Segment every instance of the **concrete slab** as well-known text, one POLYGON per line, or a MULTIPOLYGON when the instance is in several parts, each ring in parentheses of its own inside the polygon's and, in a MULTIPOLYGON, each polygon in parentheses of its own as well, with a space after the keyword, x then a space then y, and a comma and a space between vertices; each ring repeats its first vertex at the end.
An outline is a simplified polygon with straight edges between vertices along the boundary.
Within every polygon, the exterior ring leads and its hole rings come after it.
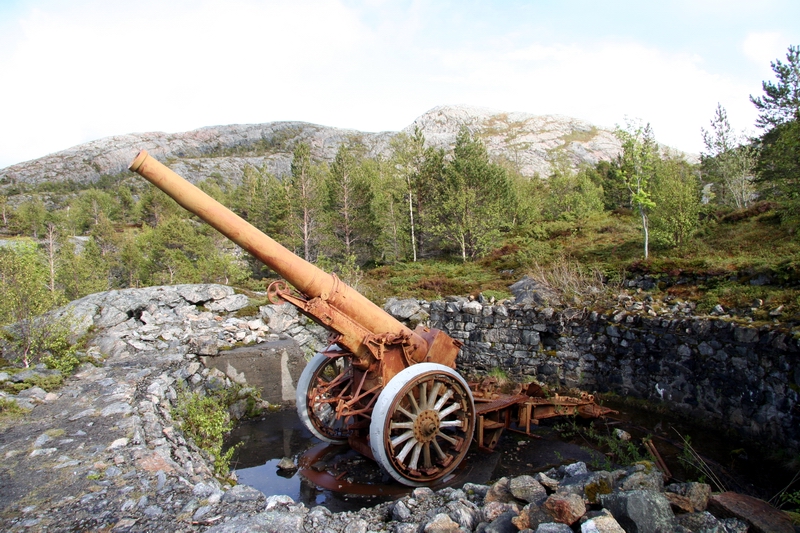
POLYGON ((231 380, 241 384, 255 387, 261 391, 262 399, 272 404, 294 403, 297 382, 306 364, 303 352, 295 340, 285 339, 241 347, 221 352, 215 356, 205 356, 200 359, 207 368, 215 368, 226 374, 231 380))

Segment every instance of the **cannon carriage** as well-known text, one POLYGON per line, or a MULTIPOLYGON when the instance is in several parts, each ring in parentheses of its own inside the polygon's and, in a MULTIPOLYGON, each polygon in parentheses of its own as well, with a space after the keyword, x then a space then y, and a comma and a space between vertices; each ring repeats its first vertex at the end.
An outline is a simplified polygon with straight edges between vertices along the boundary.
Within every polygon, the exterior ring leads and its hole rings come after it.
POLYGON ((423 486, 445 481, 464 459, 474 439, 480 447, 494 448, 503 430, 514 426, 525 433, 540 419, 563 414, 598 416, 606 412, 589 397, 546 399, 536 395, 533 387, 517 394, 499 394, 489 381, 471 385, 454 369, 462 343, 442 331, 420 325, 413 331, 333 275, 298 257, 142 150, 129 167, 279 274, 285 280, 272 283, 267 292, 271 303, 288 302, 330 331, 328 348, 312 357, 298 380, 296 400, 298 413, 305 426, 318 438, 329 443, 348 443, 353 449, 375 460, 391 477, 408 486, 423 486))

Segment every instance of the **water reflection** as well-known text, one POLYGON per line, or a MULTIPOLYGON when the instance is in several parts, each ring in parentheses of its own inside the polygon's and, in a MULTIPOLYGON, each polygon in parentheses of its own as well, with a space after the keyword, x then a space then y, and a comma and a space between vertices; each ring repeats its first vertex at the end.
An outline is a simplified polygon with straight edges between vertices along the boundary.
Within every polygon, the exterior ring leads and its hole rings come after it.
MULTIPOLYGON (((299 419, 294 408, 266 414, 260 419, 241 423, 229 436, 228 443, 241 443, 232 463, 240 483, 252 486, 268 495, 285 494, 310 507, 322 504, 334 512, 356 509, 399 497, 410 492, 411 488, 401 485, 381 470, 375 462, 362 456, 346 445, 336 446, 322 443, 309 432, 299 419), (276 467, 283 457, 292 458, 301 468, 296 471, 281 471, 276 467)), ((467 482, 486 483, 501 476, 512 475, 542 471, 565 462, 591 461, 593 457, 584 447, 562 442, 550 429, 541 428, 541 438, 534 439, 509 432, 504 434, 496 452, 479 451, 474 444, 458 469, 440 484, 431 488, 435 490, 445 486, 460 486, 467 482)))
POLYGON ((364 458, 346 446, 330 446, 323 444, 308 431, 299 419, 295 411, 291 409, 271 413, 259 420, 242 422, 229 436, 229 443, 241 443, 232 464, 240 483, 251 486, 268 495, 284 494, 308 506, 323 505, 335 512, 369 506, 406 494, 409 489, 398 484, 389 482, 374 462, 364 458), (278 470, 278 463, 285 457, 292 458, 298 465, 305 456, 306 463, 302 469, 288 471, 278 470), (323 475, 328 471, 339 472, 341 476, 334 486, 330 486, 331 475, 323 475))

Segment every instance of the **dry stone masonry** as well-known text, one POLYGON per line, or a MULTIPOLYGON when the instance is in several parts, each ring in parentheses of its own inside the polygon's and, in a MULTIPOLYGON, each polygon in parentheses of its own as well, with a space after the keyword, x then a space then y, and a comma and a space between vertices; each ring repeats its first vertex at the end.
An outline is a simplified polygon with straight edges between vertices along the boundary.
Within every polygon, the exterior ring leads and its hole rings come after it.
MULTIPOLYGON (((653 316, 641 302, 626 301, 622 307, 603 314, 568 308, 559 311, 544 305, 482 302, 455 297, 428 303, 419 301, 416 310, 406 300, 403 315, 429 314, 429 324, 464 342, 458 368, 465 374, 482 374, 498 367, 514 377, 528 377, 553 386, 613 393, 662 403, 670 409, 735 429, 752 438, 764 439, 795 450, 800 449, 800 360, 800 338, 780 326, 740 323, 721 317, 692 317, 688 307, 675 305, 669 314, 653 316)), ((397 300, 386 305, 389 311, 399 307, 397 300)))

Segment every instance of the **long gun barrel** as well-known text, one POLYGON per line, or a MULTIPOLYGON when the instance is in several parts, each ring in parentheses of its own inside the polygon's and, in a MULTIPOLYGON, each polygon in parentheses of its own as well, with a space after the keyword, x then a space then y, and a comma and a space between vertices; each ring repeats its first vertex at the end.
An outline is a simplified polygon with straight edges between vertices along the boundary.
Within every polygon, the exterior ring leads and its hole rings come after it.
POLYGON ((461 342, 452 339, 441 331, 420 327, 412 331, 358 292, 344 283, 334 274, 329 274, 296 255, 237 215, 142 150, 128 168, 141 175, 172 198, 179 204, 205 221, 231 240, 275 271, 299 291, 299 295, 279 286, 273 290, 280 300, 288 300, 323 325, 339 334, 335 343, 353 352, 356 366, 376 372, 384 383, 405 367, 418 362, 434 362, 453 367, 461 342))

